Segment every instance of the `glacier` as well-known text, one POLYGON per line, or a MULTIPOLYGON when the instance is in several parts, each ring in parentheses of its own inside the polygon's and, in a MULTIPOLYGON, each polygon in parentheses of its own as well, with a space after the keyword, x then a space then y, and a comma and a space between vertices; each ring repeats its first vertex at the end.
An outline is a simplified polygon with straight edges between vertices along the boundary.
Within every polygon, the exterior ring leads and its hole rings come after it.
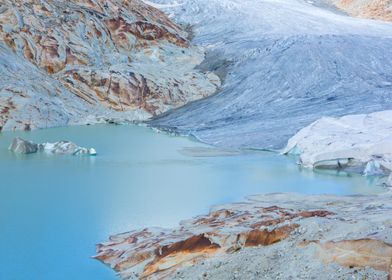
POLYGON ((300 129, 324 116, 337 117, 350 114, 375 112, 392 108, 392 24, 380 21, 352 18, 320 1, 314 3, 298 0, 150 0, 149 4, 157 5, 173 19, 180 23, 192 26, 194 35, 193 42, 207 49, 206 59, 200 67, 205 71, 214 71, 224 82, 219 91, 214 95, 171 111, 148 122, 151 126, 164 130, 195 137, 200 141, 221 147, 248 148, 279 150, 285 146, 288 139, 300 129))

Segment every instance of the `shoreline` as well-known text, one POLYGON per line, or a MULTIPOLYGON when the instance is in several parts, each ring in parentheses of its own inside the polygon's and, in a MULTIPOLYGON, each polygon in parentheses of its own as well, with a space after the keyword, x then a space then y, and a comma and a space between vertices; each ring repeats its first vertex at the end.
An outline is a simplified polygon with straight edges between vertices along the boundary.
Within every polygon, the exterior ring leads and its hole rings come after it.
POLYGON ((335 279, 349 277, 355 279, 390 279, 392 271, 392 221, 389 217, 392 213, 392 190, 380 195, 342 196, 322 195, 306 195, 291 193, 281 193, 250 196, 245 202, 214 206, 208 215, 202 215, 180 223, 180 227, 173 229, 150 228, 111 236, 108 242, 98 245, 96 258, 116 270, 123 279, 305 279, 335 279))

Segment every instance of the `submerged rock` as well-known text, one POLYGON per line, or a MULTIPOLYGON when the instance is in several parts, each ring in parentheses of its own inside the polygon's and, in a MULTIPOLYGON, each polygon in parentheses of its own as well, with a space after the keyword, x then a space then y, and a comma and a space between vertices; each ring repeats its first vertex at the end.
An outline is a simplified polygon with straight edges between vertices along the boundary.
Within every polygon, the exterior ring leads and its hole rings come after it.
POLYGON ((15 153, 25 154, 36 153, 38 150, 38 145, 34 143, 23 139, 19 137, 18 137, 14 139, 9 147, 9 150, 15 153))
POLYGON ((324 117, 302 129, 294 136, 289 140, 287 145, 283 152, 285 154, 299 154, 300 163, 306 167, 315 168, 328 168, 343 169, 350 168, 366 175, 388 175, 392 169, 392 111, 382 111, 369 114, 357 115, 349 115, 339 118, 324 117))
POLYGON ((43 151, 47 153, 56 154, 81 155, 93 155, 91 156, 98 154, 94 148, 87 148, 81 147, 72 142, 68 141, 61 141, 53 143, 48 143, 36 144, 30 141, 25 140, 21 138, 17 137, 13 141, 9 148, 12 152, 25 154, 32 153, 37 153, 35 152, 43 151))

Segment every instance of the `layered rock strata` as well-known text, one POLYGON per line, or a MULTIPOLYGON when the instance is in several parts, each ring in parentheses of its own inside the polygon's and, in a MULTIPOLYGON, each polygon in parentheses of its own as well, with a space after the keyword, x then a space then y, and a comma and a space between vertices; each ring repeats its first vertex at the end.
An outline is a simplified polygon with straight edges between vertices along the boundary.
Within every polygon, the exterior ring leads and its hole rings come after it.
POLYGON ((385 279, 391 271, 392 257, 392 246, 391 193, 382 196, 350 197, 318 196, 305 196, 293 194, 276 194, 251 197, 247 202, 214 207, 208 215, 198 217, 181 223, 179 228, 173 230, 156 228, 151 228, 112 236, 109 241, 98 245, 96 258, 108 265, 118 272, 122 279, 230 279, 237 273, 236 279, 299 279, 310 279, 317 276, 317 279, 337 279, 339 275, 345 277, 350 277, 356 273, 372 279, 385 279))
POLYGON ((185 32, 160 11, 138 0, 127 1, 115 0, 68 1, 28 0, 4 0, 0 5, 0 105, 1 114, 0 128, 4 130, 37 128, 76 123, 83 123, 85 118, 92 120, 96 117, 117 117, 124 120, 143 120, 184 104, 214 93, 220 82, 218 77, 211 73, 193 69, 204 59, 203 51, 190 45, 185 32))

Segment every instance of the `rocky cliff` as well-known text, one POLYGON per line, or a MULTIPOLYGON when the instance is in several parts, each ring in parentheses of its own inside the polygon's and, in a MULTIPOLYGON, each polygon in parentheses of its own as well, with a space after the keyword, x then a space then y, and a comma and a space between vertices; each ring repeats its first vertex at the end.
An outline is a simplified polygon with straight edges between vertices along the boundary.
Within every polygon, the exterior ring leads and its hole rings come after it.
POLYGON ((0 129, 4 130, 37 128, 93 121, 97 119, 143 120, 184 104, 214 93, 220 82, 218 77, 211 73, 193 69, 205 58, 202 50, 192 46, 187 38, 188 34, 160 11, 138 0, 73 0, 69 1, 29 0, 5 0, 0 3, 0 112, 0 129))

